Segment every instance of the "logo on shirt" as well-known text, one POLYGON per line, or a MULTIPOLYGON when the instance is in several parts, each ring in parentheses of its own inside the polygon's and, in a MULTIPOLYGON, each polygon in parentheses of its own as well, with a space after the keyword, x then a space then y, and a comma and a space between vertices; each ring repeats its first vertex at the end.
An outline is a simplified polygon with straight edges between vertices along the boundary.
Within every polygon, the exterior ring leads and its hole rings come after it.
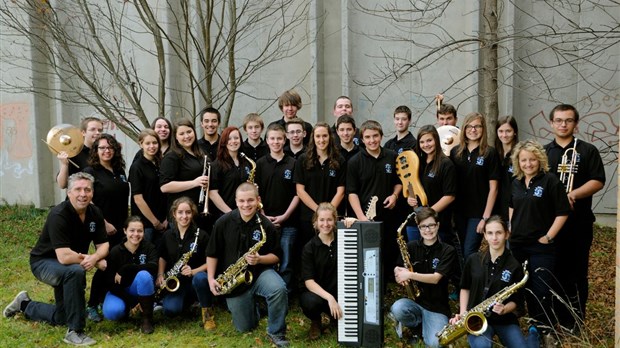
POLYGON ((328 175, 331 177, 336 177, 336 171, 334 169, 330 169, 328 175))
POLYGON ((360 142, 358 138, 354 137, 353 140, 353 142, 354 144, 359 146, 360 144, 360 142))
POLYGON ((542 197, 544 189, 540 186, 538 186, 534 188, 533 196, 538 198, 542 197))
POLYGON ((514 170, 512 165, 511 164, 508 168, 508 172, 512 174, 514 174, 514 170))
POLYGON ((284 179, 289 180, 292 178, 292 171, 289 169, 288 169, 284 171, 284 179))
POLYGON ((262 235, 261 231, 257 229, 258 230, 253 231, 252 236, 252 240, 259 242, 261 239, 262 235))
POLYGON ((120 178, 122 182, 127 182, 126 176, 123 174, 122 175, 121 173, 120 178))
POLYGON ((390 164, 385 164, 385 173, 391 174, 393 169, 392 170, 392 165, 390 164))
POLYGON ((146 264, 147 257, 146 254, 140 254, 138 258, 139 260, 139 264, 142 265, 146 264))
POLYGON ((403 148, 399 148, 397 152, 399 155, 403 152, 404 149, 403 148))
POLYGON ((509 282, 511 278, 511 272, 508 270, 503 270, 501 276, 501 281, 505 282, 509 282))
POLYGON ((476 161, 476 165, 481 166, 485 165, 484 164, 484 157, 482 156, 478 156, 480 157, 477 157, 476 161))
POLYGON ((437 267, 439 263, 439 258, 434 258, 432 261, 432 269, 434 269, 434 271, 437 267))
POLYGON ((430 171, 427 176, 430 178, 434 178, 435 177, 435 173, 432 171, 430 171))
POLYGON ((89 227, 89 232, 94 233, 96 230, 96 223, 94 222, 90 222, 89 227))

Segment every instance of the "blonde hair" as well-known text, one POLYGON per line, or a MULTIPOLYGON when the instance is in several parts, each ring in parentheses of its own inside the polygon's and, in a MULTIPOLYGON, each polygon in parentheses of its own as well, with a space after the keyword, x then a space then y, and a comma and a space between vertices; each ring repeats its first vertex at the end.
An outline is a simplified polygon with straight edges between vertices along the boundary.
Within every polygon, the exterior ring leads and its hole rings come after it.
POLYGON ((548 158, 544 149, 541 144, 534 140, 526 140, 518 143, 517 144, 512 151, 511 159, 515 176, 519 180, 524 177, 524 173, 519 165, 519 155, 521 151, 527 151, 532 153, 538 159, 539 163, 539 172, 545 172, 545 173, 549 171, 548 158))
POLYGON ((466 136, 467 129, 466 129, 469 124, 476 120, 480 120, 482 127, 482 133, 479 146, 479 154, 482 156, 486 155, 488 147, 487 130, 485 117, 481 113, 475 112, 471 112, 465 116, 460 134, 460 144, 458 148, 456 153, 457 157, 461 157, 467 147, 467 142, 468 140, 466 136))
MULTIPOLYGON (((336 209, 331 203, 327 202, 323 202, 318 205, 318 206, 312 217, 312 224, 315 230, 318 230, 317 222, 319 213, 321 211, 327 211, 331 212, 335 223, 337 220, 337 211, 336 209)), ((334 223, 334 230, 336 229, 336 225, 334 223)))

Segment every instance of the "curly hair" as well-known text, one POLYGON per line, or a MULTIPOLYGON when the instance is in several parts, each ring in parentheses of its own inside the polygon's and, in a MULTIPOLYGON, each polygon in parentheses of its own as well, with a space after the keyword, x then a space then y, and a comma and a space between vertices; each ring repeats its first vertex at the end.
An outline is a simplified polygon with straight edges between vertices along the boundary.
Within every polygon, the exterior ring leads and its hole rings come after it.
POLYGON ((314 135, 318 127, 319 128, 325 128, 328 134, 328 145, 326 150, 327 152, 327 159, 330 169, 338 170, 340 167, 339 159, 340 155, 339 151, 335 143, 334 135, 332 133, 328 124, 324 122, 318 122, 314 127, 312 131, 310 136, 310 140, 306 151, 306 155, 305 168, 308 170, 312 170, 315 166, 320 167, 319 157, 314 140, 314 135))
POLYGON ((542 145, 536 141, 527 139, 527 140, 519 142, 514 148, 512 152, 511 159, 515 176, 519 180, 523 178, 525 174, 519 165, 519 155, 521 151, 527 151, 532 153, 538 159, 539 163, 539 172, 545 172, 545 173, 549 171, 548 158, 544 149, 542 145))
POLYGON ((103 167, 100 161, 98 150, 99 145, 102 140, 106 140, 109 146, 113 148, 114 154, 111 160, 111 165, 114 170, 125 170, 125 162, 122 156, 122 148, 120 144, 113 135, 107 134, 101 134, 99 138, 94 142, 93 146, 90 150, 89 157, 89 165, 95 169, 99 169, 103 167))

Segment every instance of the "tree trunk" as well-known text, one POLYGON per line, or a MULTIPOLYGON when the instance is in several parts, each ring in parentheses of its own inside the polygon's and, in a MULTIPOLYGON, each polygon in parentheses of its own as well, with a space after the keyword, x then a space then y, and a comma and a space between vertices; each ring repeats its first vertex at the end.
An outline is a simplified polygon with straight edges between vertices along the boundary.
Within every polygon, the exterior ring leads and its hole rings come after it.
POLYGON ((479 58, 479 86, 478 91, 479 110, 485 116, 487 124, 487 132, 489 144, 493 144, 496 136, 495 131, 499 112, 498 107, 498 66, 497 39, 498 21, 497 0, 482 0, 480 3, 481 8, 479 37, 481 48, 479 58))

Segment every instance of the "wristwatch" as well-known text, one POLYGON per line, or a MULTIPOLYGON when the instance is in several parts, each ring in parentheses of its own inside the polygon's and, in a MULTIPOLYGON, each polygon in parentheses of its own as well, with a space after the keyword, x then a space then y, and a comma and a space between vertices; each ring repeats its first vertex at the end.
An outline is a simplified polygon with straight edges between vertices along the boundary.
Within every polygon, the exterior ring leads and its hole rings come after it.
POLYGON ((546 234, 545 233, 545 237, 547 240, 548 244, 550 244, 554 242, 554 239, 548 236, 550 235, 546 234))

